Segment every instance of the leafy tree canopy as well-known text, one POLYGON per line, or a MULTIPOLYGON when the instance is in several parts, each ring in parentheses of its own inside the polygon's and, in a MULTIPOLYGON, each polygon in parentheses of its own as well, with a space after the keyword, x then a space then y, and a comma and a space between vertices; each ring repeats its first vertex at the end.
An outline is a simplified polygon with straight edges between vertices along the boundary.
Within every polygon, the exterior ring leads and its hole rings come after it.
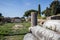
POLYGON ((30 9, 32 10, 27 10, 24 15, 26 17, 31 16, 31 12, 39 12, 36 10, 30 9))
POLYGON ((42 10, 42 14, 46 14, 44 15, 48 17, 49 16, 60 14, 60 1, 53 1, 50 5, 49 9, 48 6, 43 12, 42 10))
POLYGON ((2 15, 2 13, 0 13, 0 18, 2 15))

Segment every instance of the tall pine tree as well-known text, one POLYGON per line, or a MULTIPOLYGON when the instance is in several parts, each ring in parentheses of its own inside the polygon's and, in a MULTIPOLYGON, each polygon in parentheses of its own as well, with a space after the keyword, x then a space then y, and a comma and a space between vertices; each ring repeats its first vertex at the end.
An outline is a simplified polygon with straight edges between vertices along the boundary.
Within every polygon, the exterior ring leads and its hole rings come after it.
POLYGON ((38 18, 40 18, 41 17, 41 13, 40 4, 38 6, 38 18))

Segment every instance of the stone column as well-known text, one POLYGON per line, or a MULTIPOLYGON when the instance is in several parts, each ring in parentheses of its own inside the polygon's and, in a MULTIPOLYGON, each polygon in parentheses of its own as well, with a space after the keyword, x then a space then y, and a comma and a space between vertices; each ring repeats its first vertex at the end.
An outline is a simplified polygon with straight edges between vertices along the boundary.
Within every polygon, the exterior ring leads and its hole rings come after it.
POLYGON ((37 25, 37 13, 35 12, 31 12, 31 25, 32 27, 37 25))
POLYGON ((60 34, 51 30, 44 28, 40 26, 34 26, 36 27, 32 27, 30 28, 33 35, 40 40, 60 40, 60 34))

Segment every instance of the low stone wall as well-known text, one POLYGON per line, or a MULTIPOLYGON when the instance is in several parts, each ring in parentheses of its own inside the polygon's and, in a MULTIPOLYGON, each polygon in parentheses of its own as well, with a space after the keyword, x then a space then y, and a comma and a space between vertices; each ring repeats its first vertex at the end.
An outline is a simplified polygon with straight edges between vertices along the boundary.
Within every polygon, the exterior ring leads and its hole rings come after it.
POLYGON ((48 20, 60 20, 60 14, 59 15, 55 15, 45 18, 48 20))

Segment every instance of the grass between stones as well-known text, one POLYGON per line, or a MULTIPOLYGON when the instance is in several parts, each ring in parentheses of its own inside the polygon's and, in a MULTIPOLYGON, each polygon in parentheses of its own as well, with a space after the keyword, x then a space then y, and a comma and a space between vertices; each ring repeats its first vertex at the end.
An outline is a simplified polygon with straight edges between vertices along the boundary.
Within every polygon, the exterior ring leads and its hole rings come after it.
POLYGON ((4 39, 4 40, 7 39, 8 39, 8 37, 12 39, 13 40, 17 39, 18 40, 23 40, 24 35, 29 32, 28 28, 29 28, 31 24, 29 23, 31 22, 25 22, 21 23, 7 23, 3 25, 0 25, 0 39, 4 39), (17 24, 23 25, 23 27, 16 30, 12 28, 15 24, 16 25, 17 24), (6 37, 7 38, 5 38, 5 37, 6 37))

